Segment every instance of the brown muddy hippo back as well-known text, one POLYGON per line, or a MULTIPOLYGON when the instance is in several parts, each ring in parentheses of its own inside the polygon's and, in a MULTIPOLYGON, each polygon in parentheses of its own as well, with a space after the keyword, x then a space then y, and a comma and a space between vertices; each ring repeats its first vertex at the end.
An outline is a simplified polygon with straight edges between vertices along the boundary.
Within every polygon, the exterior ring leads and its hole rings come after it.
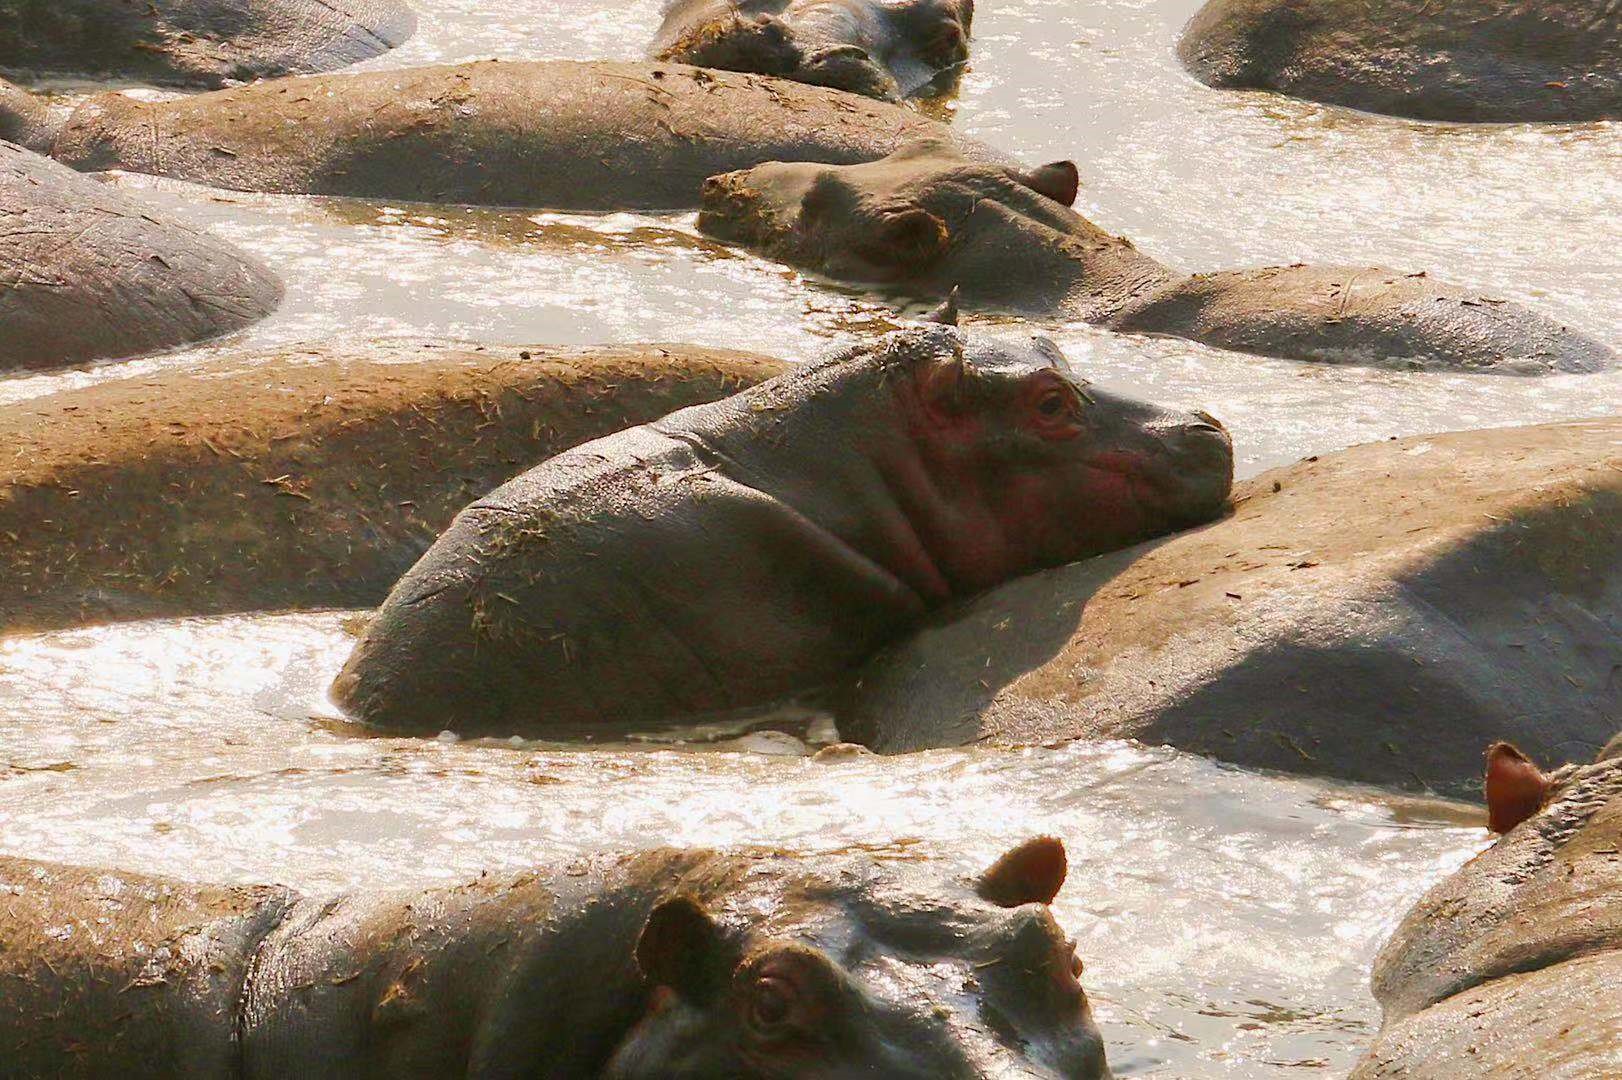
POLYGON ((0 0, 0 70, 132 79, 156 84, 214 88, 226 83, 332 70, 380 55, 409 38, 416 28, 416 15, 402 0, 141 0, 0 0))
POLYGON ((152 213, 134 199, 10 143, 0 142, 0 307, 0 372, 129 357, 184 345, 240 329, 268 315, 282 301, 282 284, 263 264, 214 237, 152 213))
POLYGON ((1212 0, 1191 19, 1177 47, 1181 60, 1199 79, 1217 88, 1267 90, 1369 111, 1428 120, 1492 122, 1577 121, 1622 116, 1622 8, 1610 0, 1448 0, 1443 5, 1421 0, 1212 0))

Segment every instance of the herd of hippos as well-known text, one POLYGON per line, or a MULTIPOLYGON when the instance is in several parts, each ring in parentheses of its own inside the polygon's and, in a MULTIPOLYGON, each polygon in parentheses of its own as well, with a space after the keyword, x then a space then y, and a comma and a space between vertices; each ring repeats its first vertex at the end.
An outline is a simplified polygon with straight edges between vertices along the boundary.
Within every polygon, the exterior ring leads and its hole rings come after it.
MULTIPOLYGON (((36 370, 170 350, 244 328, 277 307, 283 285, 259 262, 78 172, 122 169, 237 190, 589 211, 697 209, 703 233, 818 275, 942 304, 918 324, 802 365, 691 345, 548 348, 401 340, 244 354, 0 407, 0 633, 222 612, 379 606, 333 689, 355 719, 394 731, 573 739, 809 700, 835 713, 843 736, 883 753, 971 743, 1012 746, 1131 736, 1249 765, 1459 794, 1482 775, 1496 843, 1420 901, 1379 956, 1372 980, 1386 1023, 1355 1078, 1622 1076, 1622 747, 1612 742, 1622 707, 1622 417, 1401 439, 1314 457, 1234 486, 1230 436, 1215 418, 1120 398, 1087 383, 1049 340, 958 328, 959 309, 1016 312, 1303 361, 1514 375, 1599 372, 1616 362, 1611 348, 1534 310, 1409 273, 1297 265, 1191 274, 1165 266, 1075 213, 1075 164, 1024 165, 925 116, 912 103, 950 84, 968 56, 972 0, 672 0, 645 62, 499 62, 326 76, 405 41, 416 18, 396 0, 0 0, 0 69, 206 90, 155 102, 109 93, 69 101, 0 85, 0 371, 36 370)), ((966 882, 878 858, 663 849, 411 895, 380 890, 312 900, 278 887, 217 887, 0 856, 0 1076, 1108 1077, 1074 951, 1048 909, 1067 873, 1062 844, 1038 837, 966 882)), ((1186 67, 1212 87, 1264 89, 1399 116, 1458 122, 1622 118, 1622 11, 1614 0, 1209 0, 1177 45, 1186 67)))

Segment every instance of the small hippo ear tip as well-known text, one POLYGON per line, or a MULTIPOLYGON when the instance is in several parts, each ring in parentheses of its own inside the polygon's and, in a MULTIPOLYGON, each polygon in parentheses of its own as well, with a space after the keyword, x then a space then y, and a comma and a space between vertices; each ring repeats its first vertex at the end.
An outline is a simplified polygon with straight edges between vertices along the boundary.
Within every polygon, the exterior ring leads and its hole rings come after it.
POLYGON ((1067 854, 1063 842, 1055 836, 1041 835, 1019 844, 1000 857, 976 882, 976 891, 979 896, 999 906, 1012 908, 1031 903, 1050 904, 1063 886, 1068 870, 1067 854))
POLYGON ((959 309, 960 287, 954 285, 945 301, 923 317, 921 321, 954 327, 959 325, 959 309))

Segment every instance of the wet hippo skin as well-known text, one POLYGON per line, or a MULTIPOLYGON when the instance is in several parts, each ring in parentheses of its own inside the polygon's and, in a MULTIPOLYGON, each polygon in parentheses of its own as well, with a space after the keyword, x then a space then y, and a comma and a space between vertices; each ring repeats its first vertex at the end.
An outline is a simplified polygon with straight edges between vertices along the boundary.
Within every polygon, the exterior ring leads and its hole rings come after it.
POLYGON ((705 0, 675 0, 665 8, 665 18, 649 51, 654 58, 730 70, 753 71, 891 100, 941 88, 942 75, 954 74, 968 58, 967 41, 973 15, 973 0, 705 0))
POLYGON ((960 744, 1027 745, 1083 738, 1136 738, 1255 766, 1460 794, 1476 789, 1482 744, 1504 736, 1545 762, 1587 761, 1614 732, 1622 698, 1614 667, 1622 634, 1622 418, 1452 433, 1367 444, 1267 472, 1236 486, 1234 515, 1201 529, 1012 582, 938 618, 867 665, 838 715, 841 734, 889 753, 960 744))
POLYGON ((1610 0, 1451 0, 1443 6, 1420 0, 1212 0, 1192 18, 1178 44, 1178 55, 1191 72, 1212 87, 1267 90, 1370 111, 1429 120, 1494 122, 1595 120, 1622 115, 1622 8, 1610 0))
POLYGON ((1536 1075, 1554 1080, 1588 1080, 1615 1075, 1622 1053, 1622 747, 1609 748, 1594 764, 1563 768, 1544 778, 1544 805, 1517 822, 1520 812, 1505 816, 1503 778, 1495 791, 1494 771, 1505 767, 1508 750, 1494 747, 1487 780, 1489 811, 1508 831, 1498 843, 1433 888, 1412 908, 1376 960, 1372 982, 1385 1016, 1380 1038, 1352 1074, 1353 1080, 1473 1080, 1527 1076, 1527 1064, 1536 1062, 1536 1075))
POLYGON ((1177 336, 1236 351, 1320 362, 1513 374, 1600 371, 1615 362, 1613 349, 1519 305, 1432 281, 1424 272, 1402 273, 1376 267, 1294 265, 1187 275, 1163 265, 1074 212, 1080 175, 1069 160, 1026 169, 968 160, 951 147, 923 139, 879 161, 847 166, 778 161, 708 180, 698 226, 708 234, 841 281, 869 284, 909 295, 936 297, 957 289, 965 306, 1083 320, 1119 331, 1177 336))
POLYGON ((423 732, 588 737, 618 725, 666 724, 703 714, 760 707, 827 683, 939 606, 1025 572, 1207 520, 1222 510, 1231 479, 1232 445, 1216 421, 1110 395, 1069 373, 1057 348, 1042 338, 1000 338, 936 326, 898 332, 808 364, 733 397, 584 445, 539 466, 470 505, 389 595, 334 685, 335 698, 355 717, 385 727, 423 732))
POLYGON ((80 170, 122 169, 241 190, 586 210, 692 208, 706 176, 775 159, 856 162, 880 158, 913 137, 931 133, 976 158, 998 156, 909 109, 787 80, 659 63, 489 61, 462 65, 278 80, 150 104, 117 94, 96 96, 64 116, 52 112, 43 101, 0 83, 0 137, 26 139, 30 146, 80 170))
POLYGON ((214 88, 228 82, 332 70, 380 55, 407 40, 417 27, 415 13, 401 0, 113 0, 0 0, 0 69, 134 79, 156 84, 214 88))
POLYGON ((282 285, 267 267, 217 238, 155 214, 135 199, 10 143, 0 142, 0 373, 130 357, 173 348, 241 329, 275 310, 283 297, 282 285))
POLYGON ((282 887, 204 887, 153 877, 0 857, 0 1069, 19 1076, 258 1078, 449 1077, 782 1078, 854 1075, 923 1080, 1108 1080, 1102 1043, 1079 979, 1083 966, 1047 907, 1065 880, 1065 856, 1059 841, 1043 838, 1020 845, 971 882, 872 855, 803 856, 663 849, 632 856, 600 856, 552 869, 420 892, 374 891, 306 898, 282 887))

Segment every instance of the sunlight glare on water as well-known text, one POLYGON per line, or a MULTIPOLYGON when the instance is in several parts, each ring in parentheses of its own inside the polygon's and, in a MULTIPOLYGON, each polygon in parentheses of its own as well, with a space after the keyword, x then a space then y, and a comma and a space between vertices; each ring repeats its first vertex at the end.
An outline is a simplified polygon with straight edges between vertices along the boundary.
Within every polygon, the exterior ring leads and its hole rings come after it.
POLYGON ((1258 776, 1170 750, 1112 743, 1014 753, 950 751, 832 763, 758 754, 614 748, 585 751, 527 745, 358 737, 335 725, 323 691, 352 643, 334 614, 148 623, 14 639, 0 645, 0 852, 152 870, 192 879, 283 882, 314 892, 378 884, 425 884, 566 861, 579 853, 662 845, 764 845, 808 852, 875 846, 938 863, 944 875, 975 872, 1019 839, 1048 832, 1066 840, 1072 868, 1056 914, 1078 941, 1120 1075, 1260 1077, 1275 1067, 1343 1069, 1378 1023, 1364 984, 1375 947, 1416 894, 1479 847, 1485 834, 1445 807, 1420 826, 1398 825, 1394 799, 1316 781, 1258 776))
MULTIPOLYGON (((1079 941, 1117 1072, 1125 1076, 1253 1078, 1342 1074, 1379 1023, 1366 983, 1372 953, 1414 897, 1480 847, 1486 837, 1469 813, 1320 782, 1255 775, 1168 750, 1114 743, 1018 753, 951 751, 822 765, 799 755, 613 747, 584 752, 534 745, 366 738, 335 722, 323 691, 351 643, 336 614, 160 622, 0 642, 0 851, 214 880, 281 881, 316 892, 373 884, 439 882, 653 844, 760 844, 812 851, 878 844, 968 874, 1025 836, 1050 831, 1066 840, 1073 865, 1058 916, 1079 941)), ((1380 118, 1275 97, 1209 91, 1180 71, 1170 49, 1198 0, 982 0, 970 68, 958 99, 942 110, 960 127, 1033 163, 1074 157, 1084 182, 1077 209, 1166 263, 1191 271, 1301 261, 1382 265, 1431 275, 1537 306, 1622 347, 1622 125, 1447 127, 1380 118)), ((814 280, 700 237, 692 215, 585 215, 260 196, 122 176, 114 183, 263 257, 289 284, 282 310, 234 339, 189 352, 73 372, 0 378, 0 404, 251 347, 394 333, 520 343, 683 341, 746 348, 798 359, 897 324, 888 299, 814 280)), ((1622 373, 1530 379, 1411 374, 1257 359, 1182 342, 1125 337, 1078 326, 979 316, 976 324, 1053 334, 1082 373, 1118 390, 1216 413, 1234 433, 1241 473, 1384 436, 1612 413, 1622 399, 1622 373)), ((363 66, 378 69, 482 58, 636 58, 658 22, 657 0, 617 4, 579 0, 433 0, 413 41, 363 66)), ((804 751, 787 735, 750 744, 804 751)))

